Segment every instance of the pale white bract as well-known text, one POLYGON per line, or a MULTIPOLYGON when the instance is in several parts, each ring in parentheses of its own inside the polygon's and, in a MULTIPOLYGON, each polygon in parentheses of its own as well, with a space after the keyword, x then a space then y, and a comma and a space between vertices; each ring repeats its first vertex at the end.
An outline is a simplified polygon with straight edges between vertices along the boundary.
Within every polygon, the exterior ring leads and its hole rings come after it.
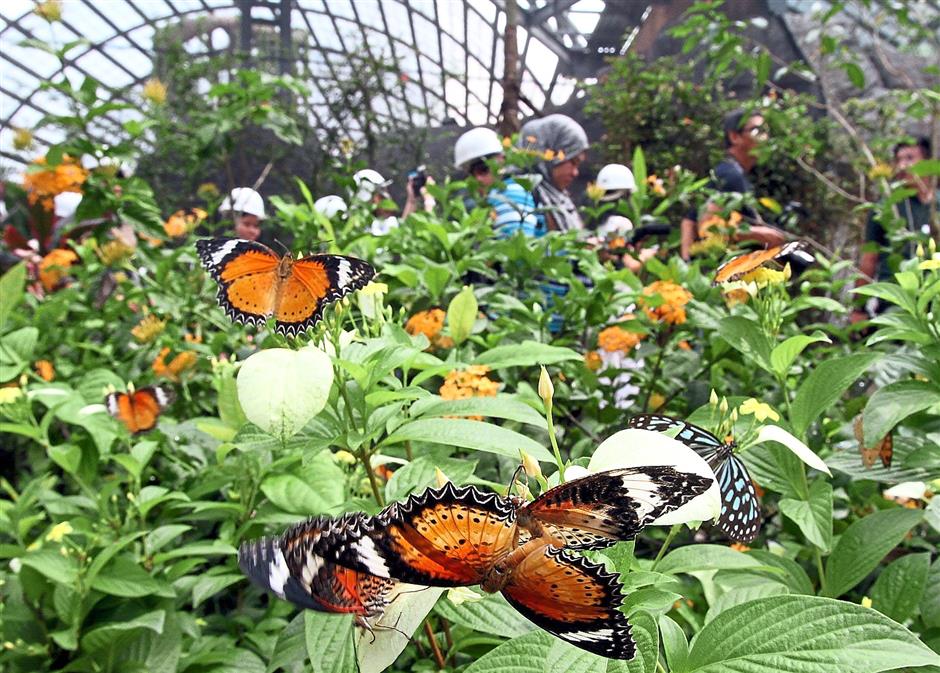
POLYGON ((284 440, 295 434, 325 407, 333 380, 333 370, 330 358, 325 352, 313 347, 307 347, 296 351, 280 348, 267 349, 254 354, 244 362, 237 376, 237 388, 239 401, 246 416, 250 421, 272 435, 284 440))
POLYGON ((651 525, 670 525, 712 520, 719 515, 721 506, 720 494, 715 474, 704 459, 682 443, 661 433, 640 429, 627 429, 616 433, 602 442, 594 453, 588 466, 588 472, 595 473, 620 468, 664 465, 673 467, 677 470, 701 475, 713 480, 712 486, 704 493, 696 497, 681 507, 656 519, 651 525))
POLYGON ((755 444, 770 442, 776 442, 783 445, 791 451, 806 464, 815 469, 825 473, 831 477, 831 473, 825 462, 804 443, 783 428, 773 425, 766 425, 761 427, 755 444))

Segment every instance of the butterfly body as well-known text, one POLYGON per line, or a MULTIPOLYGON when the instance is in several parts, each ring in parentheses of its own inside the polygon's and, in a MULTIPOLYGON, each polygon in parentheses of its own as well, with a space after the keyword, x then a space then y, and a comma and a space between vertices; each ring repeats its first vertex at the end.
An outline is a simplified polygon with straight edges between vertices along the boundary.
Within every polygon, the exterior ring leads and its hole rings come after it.
POLYGON ((363 260, 339 255, 317 254, 296 258, 290 253, 280 256, 265 245, 243 239, 213 238, 198 241, 196 245, 202 263, 219 285, 217 297, 219 304, 233 321, 260 326, 269 318, 275 319, 275 330, 288 336, 297 336, 317 323, 326 305, 366 285, 375 275, 374 268, 363 260))
POLYGON ((859 443, 859 450, 862 457, 863 465, 868 469, 872 468, 876 460, 880 459, 882 466, 886 469, 890 468, 893 460, 893 437, 890 432, 873 446, 867 446, 864 439, 863 421, 862 416, 858 416, 855 420, 853 425, 855 437, 859 443))
POLYGON ((132 434, 139 434, 153 429, 156 425, 158 417, 162 412, 173 400, 173 395, 169 390, 160 386, 150 386, 129 392, 117 392, 109 393, 105 399, 105 405, 109 413, 123 423, 132 434))
POLYGON ((701 456, 715 472, 721 496, 721 511, 714 525, 732 540, 744 543, 753 541, 758 535, 762 519, 760 505, 754 485, 743 462, 733 454, 736 445, 733 441, 723 442, 713 434, 693 424, 666 416, 654 414, 636 415, 628 421, 628 427, 661 432, 678 428, 676 438, 701 456))

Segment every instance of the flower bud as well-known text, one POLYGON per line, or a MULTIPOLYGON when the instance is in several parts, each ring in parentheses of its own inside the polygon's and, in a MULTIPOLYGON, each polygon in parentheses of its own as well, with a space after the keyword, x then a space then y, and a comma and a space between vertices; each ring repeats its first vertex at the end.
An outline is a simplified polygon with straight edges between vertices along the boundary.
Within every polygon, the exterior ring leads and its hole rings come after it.
POLYGON ((709 404, 714 407, 718 405, 718 397, 716 391, 712 388, 709 399, 709 404))
POLYGON ((543 476, 539 463, 539 462, 526 452, 524 450, 520 450, 523 468, 527 477, 537 479, 543 476))
POLYGON ((719 405, 719 410, 722 416, 726 415, 729 409, 729 405, 726 397, 722 397, 721 401, 719 405))
POLYGON ((446 485, 450 480, 443 471, 439 468, 435 466, 435 475, 436 485, 439 487, 446 485))
POLYGON ((538 393, 547 407, 551 405, 554 393, 554 387, 550 377, 545 367, 546 366, 540 366, 540 376, 538 386, 538 393))

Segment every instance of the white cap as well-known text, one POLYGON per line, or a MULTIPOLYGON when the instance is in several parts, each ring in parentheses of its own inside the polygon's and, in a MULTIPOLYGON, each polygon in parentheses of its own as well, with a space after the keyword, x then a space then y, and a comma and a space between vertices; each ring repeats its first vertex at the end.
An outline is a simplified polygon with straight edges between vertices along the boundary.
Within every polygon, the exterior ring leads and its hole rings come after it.
POLYGON ((64 219, 73 217, 83 197, 82 193, 69 191, 57 194, 54 198, 54 212, 55 216, 64 219))
POLYGON ((220 207, 220 212, 230 212, 243 213, 257 216, 260 219, 266 219, 263 200, 260 194, 251 188, 243 187, 232 189, 231 195, 224 199, 220 207))
POLYGON ((500 154, 504 151, 502 143, 496 132, 486 127, 477 127, 462 134, 455 143, 454 150, 454 163, 457 168, 464 167, 472 161, 496 154, 500 154))
POLYGON ((338 213, 347 211, 347 204, 339 195, 327 195, 316 200, 314 204, 314 209, 328 218, 332 218, 338 213))
POLYGON ((634 176, 631 170, 626 166, 622 164, 607 164, 597 173, 596 186, 606 191, 621 190, 636 190, 636 184, 634 176))
POLYGON ((385 189, 392 181, 386 180, 381 174, 372 169, 363 169, 353 174, 353 179, 357 187, 356 198, 361 201, 369 201, 377 191, 385 189))

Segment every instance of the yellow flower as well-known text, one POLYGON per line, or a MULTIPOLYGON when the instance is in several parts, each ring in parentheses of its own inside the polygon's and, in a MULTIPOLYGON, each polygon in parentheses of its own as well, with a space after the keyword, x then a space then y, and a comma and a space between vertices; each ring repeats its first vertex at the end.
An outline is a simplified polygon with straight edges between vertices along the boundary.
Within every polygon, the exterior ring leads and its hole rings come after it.
POLYGON ((658 196, 666 196, 666 191, 663 185, 663 180, 659 178, 654 174, 647 177, 647 182, 651 189, 654 194, 658 196))
POLYGON ((551 161, 555 158, 556 154, 554 150, 550 149, 546 149, 543 153, 542 158, 546 161, 551 161))
POLYGON ((45 540, 57 543, 61 542, 64 537, 74 531, 68 520, 55 525, 46 536, 45 540))
POLYGON ((740 280, 745 283, 752 282, 756 284, 757 288, 763 288, 769 285, 778 285, 783 284, 789 280, 791 276, 791 270, 788 263, 783 270, 778 271, 768 267, 759 267, 743 275, 740 280))
POLYGON ((531 478, 538 478, 543 476, 542 473, 539 462, 533 457, 523 450, 520 449, 523 469, 526 475, 531 478))
POLYGON ((632 350, 642 339, 644 335, 628 331, 617 325, 614 325, 601 331, 598 336, 598 346, 602 349, 610 353, 617 352, 621 352, 625 354, 632 350))
POLYGON ((352 465, 356 463, 356 459, 354 455, 348 451, 344 450, 340 450, 333 454, 335 462, 348 465, 352 465))
POLYGON ((33 133, 29 130, 24 128, 14 127, 13 144, 14 148, 21 151, 30 149, 34 143, 33 133))
POLYGON ((387 284, 372 281, 359 291, 361 295, 368 295, 383 294, 387 293, 389 289, 387 284))
POLYGON ((343 137, 339 142, 340 151, 346 158, 351 157, 355 149, 355 142, 351 138, 347 137, 343 137))
POLYGON ((693 243, 690 248, 690 252, 693 256, 703 254, 707 255, 714 254, 727 250, 728 244, 728 237, 722 234, 708 232, 705 237, 693 243))
POLYGON ((893 175, 893 170, 890 164, 883 162, 878 162, 868 170, 868 177, 872 179, 889 178, 893 175))
POLYGON ((686 313, 684 307, 692 298, 691 294, 679 285, 670 281, 656 281, 644 288, 638 302, 650 319, 671 324, 683 324, 686 320, 686 313), (659 304, 655 305, 654 297, 659 297, 659 304))
POLYGON ((46 291, 52 291, 58 287, 64 279, 67 274, 69 268, 79 259, 77 254, 74 251, 60 248, 51 251, 47 255, 43 257, 39 264, 39 277, 43 286, 46 291))
POLYGON ((597 351, 590 351, 584 354, 584 361, 587 368, 592 371, 598 371, 602 365, 602 361, 601 357, 597 351))
POLYGON ((35 14, 49 22, 61 21, 62 16, 62 4, 60 0, 45 0, 34 9, 35 14))
POLYGON ((153 104, 157 105, 161 105, 166 102, 167 94, 167 89, 164 83, 159 78, 153 77, 145 81, 142 92, 143 98, 153 104))
POLYGON ((745 287, 737 287, 732 289, 723 290, 722 295, 727 307, 730 308, 736 305, 746 303, 752 294, 745 287))
POLYGON ((435 481, 437 487, 441 487, 445 485, 451 481, 446 475, 440 468, 435 466, 435 481))
POLYGON ((55 370, 53 364, 48 360, 43 359, 36 361, 35 368, 38 376, 49 383, 55 379, 55 370))
POLYGON ((935 270, 940 269, 940 258, 932 258, 934 259, 924 260, 918 264, 918 270, 935 270))
POLYGON ((199 185, 196 190, 197 196, 207 201, 218 197, 220 193, 217 185, 212 182, 207 182, 199 185))
POLYGON ((99 257, 104 264, 109 266, 120 262, 132 256, 136 249, 119 240, 112 240, 107 242, 99 248, 97 252, 99 257))
POLYGON ((0 405, 9 404, 14 402, 23 396, 22 390, 18 387, 14 386, 6 386, 4 387, 0 387, 0 405))
POLYGON ((64 154, 59 164, 54 167, 46 167, 46 157, 40 157, 28 168, 23 180, 24 187, 27 191, 28 202, 32 205, 40 203, 45 210, 52 212, 54 208, 54 196, 64 192, 76 192, 81 193, 81 187, 88 175, 87 171, 73 159, 64 154))
POLYGON ((868 608, 872 608, 872 600, 870 597, 866 596, 861 599, 860 605, 863 607, 868 608))
POLYGON ((649 410, 654 412, 658 410, 665 404, 666 400, 665 396, 657 392, 653 392, 650 396, 648 404, 649 410))
POLYGON ((169 347, 163 347, 155 359, 152 365, 152 369, 158 377, 164 378, 174 381, 179 381, 181 374, 195 366, 198 359, 196 353, 189 351, 184 351, 176 355, 168 365, 165 360, 170 351, 169 347))
POLYGON ((775 421, 779 421, 779 414, 775 411, 767 404, 759 401, 755 398, 750 398, 741 404, 738 410, 741 415, 754 415, 757 421, 763 422, 768 419, 775 421))
POLYGON ((604 188, 597 186, 595 182, 590 182, 586 188, 586 194, 592 201, 597 202, 605 195, 606 191, 604 188))
POLYGON ((504 148, 510 148, 512 144, 512 140, 509 136, 505 136, 502 140, 502 144, 504 148))
POLYGON ((162 333, 166 326, 166 322, 159 319, 154 314, 149 314, 142 319, 135 327, 131 329, 131 335, 140 343, 149 343, 162 333))

